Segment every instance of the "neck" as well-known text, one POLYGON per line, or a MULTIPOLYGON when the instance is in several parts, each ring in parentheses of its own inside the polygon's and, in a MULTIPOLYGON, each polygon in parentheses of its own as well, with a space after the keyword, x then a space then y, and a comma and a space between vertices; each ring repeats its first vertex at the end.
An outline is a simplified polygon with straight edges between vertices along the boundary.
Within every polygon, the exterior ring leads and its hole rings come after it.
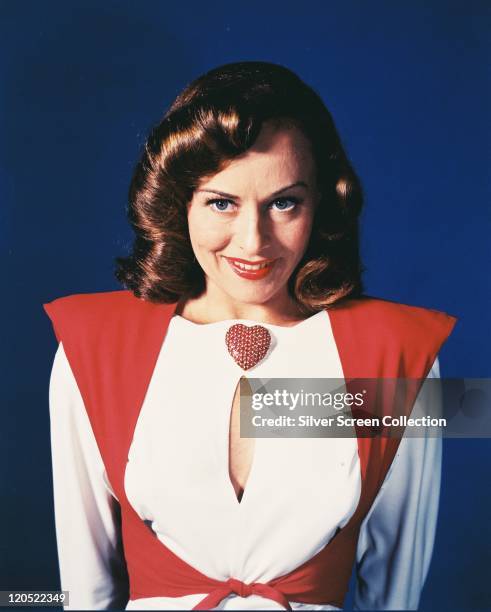
POLYGON ((214 295, 213 291, 207 290, 199 297, 180 303, 176 312, 190 321, 201 324, 211 323, 231 319, 247 319, 275 325, 283 325, 294 324, 306 318, 305 314, 301 312, 299 305, 288 293, 285 287, 285 292, 264 304, 254 304, 237 302, 224 295, 214 295))

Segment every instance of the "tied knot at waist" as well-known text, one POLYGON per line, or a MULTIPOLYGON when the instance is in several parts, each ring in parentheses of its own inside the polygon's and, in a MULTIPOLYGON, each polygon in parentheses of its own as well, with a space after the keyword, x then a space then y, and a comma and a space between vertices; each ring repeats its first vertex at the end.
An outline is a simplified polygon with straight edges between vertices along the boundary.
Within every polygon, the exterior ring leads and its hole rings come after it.
POLYGON ((281 605, 287 610, 292 610, 288 600, 280 590, 265 583, 252 583, 248 584, 234 578, 230 578, 225 582, 221 583, 221 585, 211 592, 197 605, 192 610, 209 610, 218 606, 220 602, 231 594, 235 594, 241 597, 246 598, 254 594, 275 601, 281 605))
POLYGON ((248 597, 254 593, 254 583, 248 584, 234 578, 230 578, 227 582, 232 592, 244 598, 248 597))

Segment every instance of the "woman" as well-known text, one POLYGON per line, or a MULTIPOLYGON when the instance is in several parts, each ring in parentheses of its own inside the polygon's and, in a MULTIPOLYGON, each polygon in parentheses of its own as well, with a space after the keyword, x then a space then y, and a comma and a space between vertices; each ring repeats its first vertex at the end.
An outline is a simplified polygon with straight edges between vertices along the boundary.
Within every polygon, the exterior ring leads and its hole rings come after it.
POLYGON ((438 377, 437 353, 455 322, 445 314, 362 296, 357 221, 362 201, 360 185, 343 150, 332 120, 321 99, 291 71, 268 63, 246 62, 216 68, 187 87, 150 135, 131 184, 129 217, 137 236, 131 257, 118 259, 117 277, 129 290, 63 297, 45 306, 60 342, 52 373, 50 393, 56 523, 62 587, 70 592, 70 607, 96 609, 125 606, 130 609, 341 609, 354 561, 357 569, 356 608, 416 608, 430 561, 438 507, 441 449, 438 440, 370 438, 268 439, 239 438, 238 383, 242 376, 269 378, 438 377))

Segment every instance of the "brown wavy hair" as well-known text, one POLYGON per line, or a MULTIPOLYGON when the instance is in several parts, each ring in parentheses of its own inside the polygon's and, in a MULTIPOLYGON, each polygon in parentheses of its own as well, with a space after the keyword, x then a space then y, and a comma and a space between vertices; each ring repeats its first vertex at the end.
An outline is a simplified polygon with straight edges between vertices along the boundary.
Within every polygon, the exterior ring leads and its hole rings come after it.
POLYGON ((202 178, 214 174, 253 145, 264 122, 270 121, 299 127, 310 141, 315 162, 321 200, 316 210, 310 240, 305 253, 289 280, 289 290, 306 314, 331 306, 343 298, 359 296, 362 292, 362 269, 359 252, 358 221, 363 199, 360 183, 343 149, 331 115, 317 93, 286 67, 265 62, 241 62, 221 66, 196 79, 178 96, 160 123, 152 129, 134 173, 129 192, 128 218, 136 235, 132 254, 116 259, 116 278, 138 297, 153 302, 170 303, 200 295, 205 289, 204 273, 194 257, 187 225, 187 205, 202 178))

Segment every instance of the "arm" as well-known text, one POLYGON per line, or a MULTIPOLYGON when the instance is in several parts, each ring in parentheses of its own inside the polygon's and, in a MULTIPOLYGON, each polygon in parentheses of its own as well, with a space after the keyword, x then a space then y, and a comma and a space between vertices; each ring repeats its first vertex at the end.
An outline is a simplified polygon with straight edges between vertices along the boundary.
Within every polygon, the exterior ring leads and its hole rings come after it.
POLYGON ((125 608, 127 600, 126 568, 121 545, 119 525, 119 505, 108 484, 103 464, 78 387, 64 352, 63 346, 60 342, 54 361, 49 390, 55 521, 61 583, 62 589, 69 591, 69 609, 105 609, 113 607, 125 608))
MULTIPOLYGON (((357 550, 356 567, 357 580, 353 607, 360 610, 403 609, 417 609, 421 593, 428 571, 433 549, 437 520, 440 490, 442 443, 441 437, 408 437, 404 436, 389 471, 370 511, 361 527, 357 550)), ((412 414, 422 411, 422 401, 442 402, 436 387, 429 387, 432 391, 419 394, 412 414)), ((439 378, 439 364, 437 358, 427 378, 439 378)), ((437 414, 433 407, 432 414, 437 414)))

